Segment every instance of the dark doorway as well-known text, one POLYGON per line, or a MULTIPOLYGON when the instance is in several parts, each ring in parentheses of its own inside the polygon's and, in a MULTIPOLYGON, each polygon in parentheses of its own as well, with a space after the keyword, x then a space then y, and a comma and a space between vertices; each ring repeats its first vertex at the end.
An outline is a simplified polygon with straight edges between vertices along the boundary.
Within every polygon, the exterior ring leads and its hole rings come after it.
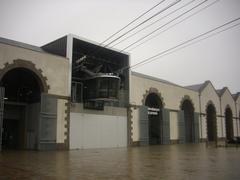
POLYGON ((228 106, 225 110, 225 120, 226 132, 226 136, 227 140, 232 140, 234 136, 233 129, 233 124, 232 111, 228 106))
POLYGON ((145 103, 145 104, 148 108, 149 129, 149 144, 152 145, 161 144, 162 142, 162 131, 161 127, 162 123, 162 104, 161 100, 158 95, 154 93, 150 93, 147 97, 145 103))
POLYGON ((25 111, 26 109, 24 105, 21 105, 5 104, 4 112, 3 131, 3 136, 2 141, 3 149, 19 149, 23 148, 24 142, 24 135, 25 115, 25 111))
POLYGON ((195 136, 194 119, 194 108, 191 102, 192 101, 186 100, 183 103, 181 108, 184 112, 184 116, 185 132, 185 142, 188 143, 194 143, 195 141, 194 134, 195 136))
POLYGON ((1 80, 0 85, 5 88, 5 104, 3 120, 3 132, 2 145, 3 149, 32 149, 36 146, 38 126, 39 108, 41 93, 41 89, 40 82, 37 76, 31 71, 27 69, 23 68, 16 68, 9 71, 5 74, 1 80))
POLYGON ((216 141, 217 139, 216 121, 216 112, 215 107, 211 104, 210 103, 207 107, 207 135, 208 141, 216 141))

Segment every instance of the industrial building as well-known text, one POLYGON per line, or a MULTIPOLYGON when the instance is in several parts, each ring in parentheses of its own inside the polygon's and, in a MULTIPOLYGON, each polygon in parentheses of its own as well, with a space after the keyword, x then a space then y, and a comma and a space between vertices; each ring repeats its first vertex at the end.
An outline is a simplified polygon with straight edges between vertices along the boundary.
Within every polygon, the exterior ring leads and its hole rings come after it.
POLYGON ((131 144, 159 144, 182 143, 191 143, 206 142, 217 144, 221 144, 234 139, 234 137, 239 137, 239 118, 240 114, 239 97, 239 93, 232 95, 227 87, 217 91, 209 80, 203 83, 185 87, 183 87, 167 81, 132 72, 131 81, 130 109, 131 125, 131 144))
POLYGON ((240 126, 240 94, 232 95, 227 87, 217 91, 210 81, 195 85, 184 87, 170 82, 131 71, 130 66, 130 55, 115 49, 106 48, 94 42, 69 34, 41 47, 34 46, 0 37, 0 149, 18 149, 41 150, 104 148, 113 147, 125 147, 135 145, 149 145, 158 144, 210 142, 219 143, 232 140, 239 136, 240 126))

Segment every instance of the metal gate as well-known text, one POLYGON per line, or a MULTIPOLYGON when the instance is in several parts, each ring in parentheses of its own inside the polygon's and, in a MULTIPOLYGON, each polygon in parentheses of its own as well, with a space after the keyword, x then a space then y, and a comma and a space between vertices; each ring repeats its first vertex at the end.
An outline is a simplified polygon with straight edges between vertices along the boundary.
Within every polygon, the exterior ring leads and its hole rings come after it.
MULTIPOLYGON (((179 134, 179 143, 186 143, 186 139, 185 126, 185 121, 184 110, 183 112, 182 110, 178 112, 178 118, 179 134)), ((192 127, 193 125, 192 130, 192 139, 193 137, 192 142, 194 143, 198 143, 199 141, 199 113, 194 112, 194 121, 192 127)))
POLYGON ((185 123, 184 110, 183 112, 182 110, 178 112, 178 119, 179 133, 179 143, 184 143, 186 142, 185 131, 185 123))
POLYGON ((149 143, 149 128, 148 113, 148 107, 146 106, 140 106, 139 111, 140 128, 140 145, 148 145, 149 143))
POLYGON ((165 144, 170 144, 170 123, 169 110, 167 109, 162 109, 162 123, 159 124, 162 124, 160 128, 162 127, 162 142, 160 143, 165 144))
POLYGON ((38 149, 41 150, 52 150, 56 149, 56 133, 57 113, 57 98, 53 96, 46 94, 42 94, 41 97, 41 106, 39 122, 39 135, 38 140, 39 138, 38 149))
MULTIPOLYGON (((148 111, 148 107, 146 106, 141 106, 139 109, 140 128, 140 145, 148 145, 149 143, 149 124, 148 111)), ((160 138, 161 144, 170 144, 170 123, 169 110, 167 109, 162 109, 162 117, 158 117, 162 119, 159 124, 160 126, 160 138)))
POLYGON ((199 113, 194 112, 194 143, 199 143, 199 113))
POLYGON ((4 97, 5 91, 4 87, 0 87, 0 152, 2 149, 2 138, 3 124, 3 119, 4 105, 4 97))

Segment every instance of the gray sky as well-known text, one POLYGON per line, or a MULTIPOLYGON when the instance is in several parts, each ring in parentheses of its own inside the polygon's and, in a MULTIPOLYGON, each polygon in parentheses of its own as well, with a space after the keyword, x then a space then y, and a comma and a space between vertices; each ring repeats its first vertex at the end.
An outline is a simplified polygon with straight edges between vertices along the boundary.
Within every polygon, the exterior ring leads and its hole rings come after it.
MULTIPOLYGON (((142 13, 159 2, 161 0, 40 0, 0 0, 0 36, 34 45, 40 46, 67 34, 71 33, 100 43, 108 37, 142 13)), ((204 82, 206 80, 211 80, 217 90, 227 85, 232 93, 240 91, 240 80, 239 76, 240 72, 240 26, 236 27, 205 40, 140 67, 133 70, 149 75, 168 80, 181 85, 190 85, 204 82)), ((130 52, 132 65, 134 64, 196 36, 233 19, 240 17, 240 0, 221 0, 208 8, 204 10, 172 28, 130 52)), ((185 11, 182 10, 160 21, 147 30, 120 44, 115 48, 122 49, 139 38, 145 35, 179 15, 185 11)), ((181 2, 153 20, 157 20, 173 10, 192 0, 183 0, 181 2)), ((168 0, 160 6, 146 17, 146 18, 175 1, 176 0, 168 0)), ((196 0, 185 9, 189 9, 203 0, 196 0)), ((209 0, 204 5, 189 14, 191 14, 215 0, 209 0)))

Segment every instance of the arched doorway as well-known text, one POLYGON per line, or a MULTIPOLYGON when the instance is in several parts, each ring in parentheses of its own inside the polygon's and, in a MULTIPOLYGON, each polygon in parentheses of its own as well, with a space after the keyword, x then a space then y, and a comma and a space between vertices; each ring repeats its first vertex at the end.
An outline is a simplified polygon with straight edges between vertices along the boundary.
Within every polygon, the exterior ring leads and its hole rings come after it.
POLYGON ((43 86, 40 79, 38 77, 34 72, 26 68, 21 68, 19 67, 11 69, 5 73, 2 77, 0 82, 0 86, 3 86, 5 89, 5 104, 3 122, 3 128, 2 145, 3 149, 35 149, 37 145, 38 121, 39 117, 40 107, 41 92, 43 92, 43 86))
POLYGON ((230 107, 227 107, 225 110, 225 122, 226 132, 226 136, 227 140, 232 140, 234 136, 233 131, 233 120, 232 111, 230 107))
POLYGON ((184 113, 184 117, 185 131, 185 142, 187 143, 191 143, 195 142, 195 136, 194 119, 194 109, 193 105, 190 100, 186 99, 187 100, 184 100, 182 104, 181 109, 184 113))
POLYGON ((217 139, 216 121, 216 110, 213 104, 209 104, 207 107, 206 111, 207 121, 207 135, 208 141, 216 141, 217 139))
POLYGON ((148 112, 149 128, 149 143, 150 145, 161 144, 162 142, 162 127, 161 129, 162 121, 162 107, 163 105, 161 100, 157 94, 155 93, 150 93, 146 98, 145 102, 145 106, 149 107, 148 108, 148 112))

